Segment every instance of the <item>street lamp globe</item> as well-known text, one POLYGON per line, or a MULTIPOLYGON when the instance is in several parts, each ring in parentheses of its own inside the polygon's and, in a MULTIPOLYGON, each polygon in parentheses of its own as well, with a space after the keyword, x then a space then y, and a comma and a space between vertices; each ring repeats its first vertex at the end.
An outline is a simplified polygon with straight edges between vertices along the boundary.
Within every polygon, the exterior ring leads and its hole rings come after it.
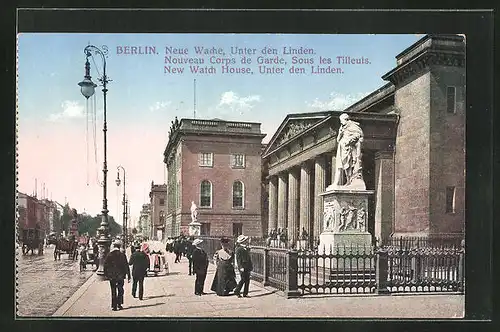
POLYGON ((121 181, 118 177, 115 181, 118 187, 119 185, 120 187, 121 181))
POLYGON ((81 92, 84 97, 88 99, 90 97, 94 94, 95 90, 96 84, 92 82, 92 80, 88 77, 86 76, 83 81, 79 82, 78 84, 81 88, 81 92))

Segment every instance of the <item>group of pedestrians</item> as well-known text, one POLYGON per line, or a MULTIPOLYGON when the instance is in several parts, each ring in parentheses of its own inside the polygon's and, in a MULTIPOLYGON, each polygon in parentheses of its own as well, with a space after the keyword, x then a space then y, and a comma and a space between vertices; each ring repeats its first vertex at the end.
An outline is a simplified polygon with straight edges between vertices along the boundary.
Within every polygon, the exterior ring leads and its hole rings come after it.
MULTIPOLYGON (((214 254, 214 259, 216 266, 216 272, 210 289, 215 292, 218 296, 228 296, 231 292, 239 297, 248 297, 250 279, 250 275, 253 268, 248 245, 248 237, 244 235, 240 235, 236 242, 236 248, 234 252, 230 249, 230 242, 228 238, 221 238, 221 249, 214 254), (240 274, 240 280, 237 284, 234 262, 236 256, 236 267, 240 274)), ((197 239, 193 241, 194 249, 192 254, 193 270, 196 275, 195 286, 195 294, 200 296, 206 294, 203 290, 208 267, 208 258, 206 253, 200 246, 203 240, 197 239)))
POLYGON ((109 280, 111 291, 111 306, 113 311, 115 311, 123 309, 124 297, 124 283, 126 278, 129 283, 133 278, 132 291, 132 295, 135 299, 137 291, 139 287, 139 300, 143 300, 144 288, 144 279, 149 268, 149 258, 147 255, 139 246, 135 247, 131 255, 130 260, 128 260, 124 251, 122 251, 122 244, 120 240, 112 242, 112 247, 104 262, 104 275, 109 280), (133 265, 131 275, 129 265, 133 265))
MULTIPOLYGON (((121 241, 117 240, 112 243, 112 247, 104 262, 104 275, 109 280, 111 291, 111 309, 115 311, 123 309, 124 297, 124 288, 125 278, 129 283, 132 278, 132 295, 135 299, 138 290, 139 300, 143 300, 144 292, 144 280, 150 265, 147 246, 134 245, 131 249, 132 255, 128 261, 121 241), (132 265, 132 273, 128 267, 132 265)), ((248 236, 240 235, 236 241, 236 249, 232 252, 229 239, 224 237, 221 240, 221 249, 214 254, 214 259, 216 266, 216 272, 210 289, 220 296, 227 296, 232 293, 239 297, 248 297, 251 271, 253 267, 248 245, 248 236), (236 282, 235 266, 240 273, 240 282, 236 282)), ((201 239, 183 242, 184 251, 189 261, 189 275, 193 274, 196 276, 194 293, 198 296, 206 295, 204 289, 209 263, 207 252, 199 245, 204 241, 201 239)), ((175 252, 177 260, 179 254, 175 252)))

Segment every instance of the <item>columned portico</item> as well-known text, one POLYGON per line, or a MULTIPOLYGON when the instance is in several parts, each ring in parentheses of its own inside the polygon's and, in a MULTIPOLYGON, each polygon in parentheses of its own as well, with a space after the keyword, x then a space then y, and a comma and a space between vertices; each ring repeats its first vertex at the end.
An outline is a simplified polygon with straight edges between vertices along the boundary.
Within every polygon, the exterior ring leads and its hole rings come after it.
POLYGON ((297 239, 299 216, 299 173, 297 169, 291 169, 288 174, 288 215, 287 236, 291 243, 296 243, 297 239))
MULTIPOLYGON (((287 229, 288 244, 295 244, 299 234, 305 229, 313 248, 317 245, 320 235, 323 230, 324 214, 323 194, 327 185, 333 183, 335 175, 337 143, 337 134, 340 112, 320 112, 288 115, 264 151, 263 157, 268 164, 269 184, 269 229, 276 228, 287 229)), ((363 147, 368 151, 385 151, 394 146, 397 118, 396 114, 379 114, 351 113, 354 121, 360 122, 365 134, 363 147)), ((369 175, 370 190, 374 190, 373 168, 369 167, 365 170, 369 175)), ((387 228, 386 224, 390 219, 386 208, 379 220, 387 228)), ((383 160, 380 165, 382 172, 389 171, 389 165, 383 160)), ((389 185, 385 173, 382 179, 382 189, 389 185)), ((369 229, 374 230, 373 212, 369 221, 369 229)), ((380 197, 384 200, 388 199, 387 189, 380 197)), ((373 165, 372 158, 366 165, 373 165)))
POLYGON ((325 158, 322 154, 315 159, 315 163, 314 196, 314 215, 313 238, 318 238, 321 233, 322 229, 323 217, 323 197, 319 195, 325 191, 325 185, 326 163, 325 158))
POLYGON ((282 229, 287 227, 287 212, 288 190, 287 186, 288 178, 288 173, 281 173, 278 177, 278 193, 277 216, 277 227, 282 229))
POLYGON ((311 172, 312 174, 311 165, 305 162, 301 164, 300 183, 300 202, 299 206, 300 212, 299 222, 300 220, 299 230, 302 235, 302 231, 304 228, 309 235, 312 227, 311 220, 311 172))
POLYGON ((275 176, 271 176, 269 179, 269 213, 268 224, 269 222, 268 228, 269 230, 276 229, 277 229, 278 201, 278 178, 275 176))

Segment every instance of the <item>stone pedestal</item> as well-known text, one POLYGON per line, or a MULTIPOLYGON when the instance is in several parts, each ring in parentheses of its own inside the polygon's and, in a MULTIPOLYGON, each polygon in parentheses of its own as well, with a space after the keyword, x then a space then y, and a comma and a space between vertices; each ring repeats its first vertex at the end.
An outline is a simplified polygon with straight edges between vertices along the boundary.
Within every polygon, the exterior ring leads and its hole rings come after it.
MULTIPOLYGON (((323 230, 320 236, 320 243, 318 247, 318 254, 330 254, 353 255, 367 253, 371 253, 372 240, 372 236, 368 231, 368 198, 375 193, 369 190, 355 190, 335 188, 328 187, 325 192, 321 194, 324 200, 323 221, 323 230)), ((354 259, 331 259, 319 260, 320 265, 334 269, 359 270, 368 269, 373 262, 368 259, 354 259)))
POLYGON ((196 221, 192 221, 188 226, 189 226, 189 236, 200 236, 201 232, 201 223, 200 223, 196 221))

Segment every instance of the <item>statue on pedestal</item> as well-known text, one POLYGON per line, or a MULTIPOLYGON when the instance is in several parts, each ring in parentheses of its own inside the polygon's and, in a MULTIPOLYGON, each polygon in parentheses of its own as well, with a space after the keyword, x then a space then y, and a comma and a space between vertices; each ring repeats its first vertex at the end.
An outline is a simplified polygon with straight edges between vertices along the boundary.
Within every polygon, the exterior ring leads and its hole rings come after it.
POLYGON ((192 201, 191 210, 191 217, 192 221, 189 225, 189 235, 192 236, 199 236, 201 232, 201 225, 198 221, 197 216, 198 218, 198 209, 194 201, 192 201))
POLYGON ((192 222, 197 222, 198 209, 194 201, 192 201, 191 210, 191 216, 192 222))
POLYGON ((363 141, 363 132, 358 122, 355 122, 349 119, 349 115, 343 112, 340 116, 341 127, 340 126, 337 138, 337 147, 335 173, 333 184, 333 188, 344 187, 347 189, 356 189, 367 190, 362 175, 361 145, 363 141))

